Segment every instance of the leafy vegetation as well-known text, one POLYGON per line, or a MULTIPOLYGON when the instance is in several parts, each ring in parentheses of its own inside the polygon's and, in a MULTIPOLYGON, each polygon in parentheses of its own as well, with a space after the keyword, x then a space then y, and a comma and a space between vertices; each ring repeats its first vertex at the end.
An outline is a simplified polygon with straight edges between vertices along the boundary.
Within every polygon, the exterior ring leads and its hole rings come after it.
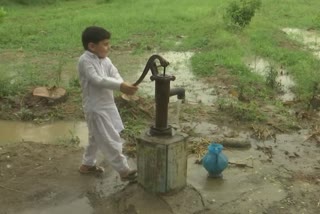
POLYGON ((318 13, 312 21, 312 27, 317 28, 315 29, 320 30, 320 13, 318 13))
MULTIPOLYGON (((38 85, 49 86, 58 85, 74 92, 72 97, 74 104, 80 105, 79 86, 76 71, 77 58, 83 52, 80 40, 80 34, 87 25, 101 25, 112 32, 112 44, 111 59, 113 51, 121 52, 130 50, 131 54, 139 55, 146 53, 165 51, 191 51, 195 53, 191 60, 192 67, 195 74, 203 77, 216 75, 220 72, 226 73, 232 77, 238 90, 251 99, 267 100, 274 93, 275 77, 274 69, 269 75, 269 89, 260 87, 265 84, 264 79, 251 72, 247 65, 246 59, 257 56, 284 67, 296 82, 295 92, 300 99, 309 99, 313 94, 313 88, 314 82, 320 83, 319 66, 319 59, 297 42, 291 40, 281 29, 287 27, 318 30, 318 9, 320 5, 320 1, 316 0, 305 1, 297 0, 270 1, 250 0, 201 0, 197 1, 189 0, 180 1, 176 0, 157 0, 153 1, 141 0, 125 0, 121 1, 99 0, 89 2, 85 0, 74 1, 70 0, 35 0, 31 1, 21 0, 10 1, 6 0, 0 0, 0 26, 0 97, 10 101, 9 97, 22 96, 33 87, 38 85), (242 31, 230 31, 227 26, 231 23, 240 27, 242 31), (230 22, 226 23, 226 17, 230 22)), ((245 107, 239 106, 239 112, 255 112, 259 108, 242 103, 245 107)), ((0 109, 8 109, 8 106, 13 105, 11 101, 2 105, 0 109)), ((28 111, 21 108, 21 115, 28 117, 28 111)), ((114 61, 119 67, 126 62, 120 61, 114 61)), ((129 65, 127 70, 134 70, 129 65)))
MULTIPOLYGON (((32 5, 44 5, 53 4, 58 2, 62 0, 0 0, 0 5, 16 4, 23 5, 27 5, 25 6, 32 5)), ((67 1, 69 0, 65 0, 63 1, 67 1)))
POLYGON ((76 134, 75 136, 74 130, 69 130, 69 135, 68 135, 61 137, 58 138, 57 141, 58 144, 74 146, 78 146, 80 143, 80 139, 76 134))
POLYGON ((243 28, 247 26, 251 21, 255 14, 256 10, 260 8, 261 6, 261 0, 243 0, 237 1, 235 0, 231 2, 230 3, 226 9, 226 12, 224 16, 226 22, 234 27, 238 27, 243 28))
POLYGON ((221 111, 225 111, 232 115, 234 118, 240 121, 249 122, 257 121, 259 122, 266 121, 267 117, 267 115, 263 112, 262 112, 260 107, 254 102, 248 103, 248 104, 233 100, 228 100, 223 98, 218 100, 218 104, 221 111))
POLYGON ((277 78, 279 74, 278 70, 274 67, 276 66, 271 65, 266 68, 267 71, 266 72, 267 76, 266 77, 266 82, 267 86, 271 87, 273 89, 278 89, 280 86, 276 79, 277 79, 277 78))
POLYGON ((0 23, 3 22, 4 17, 8 14, 7 13, 3 7, 0 7, 0 23))

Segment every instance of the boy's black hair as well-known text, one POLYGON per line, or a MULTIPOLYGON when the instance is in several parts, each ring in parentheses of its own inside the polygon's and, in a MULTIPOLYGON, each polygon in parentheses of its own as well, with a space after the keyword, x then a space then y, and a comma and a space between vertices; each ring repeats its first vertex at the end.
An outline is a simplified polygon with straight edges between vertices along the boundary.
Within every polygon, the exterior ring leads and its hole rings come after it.
POLYGON ((88 50, 88 44, 91 42, 96 44, 103 40, 112 38, 111 37, 111 33, 104 29, 105 28, 94 26, 88 26, 82 33, 82 43, 85 50, 88 50))

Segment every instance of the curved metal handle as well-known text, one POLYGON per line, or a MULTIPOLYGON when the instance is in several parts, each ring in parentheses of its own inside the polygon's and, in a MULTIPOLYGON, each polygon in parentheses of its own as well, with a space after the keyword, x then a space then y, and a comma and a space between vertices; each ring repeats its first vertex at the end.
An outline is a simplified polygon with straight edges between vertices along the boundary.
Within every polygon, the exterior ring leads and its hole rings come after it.
POLYGON ((136 86, 142 82, 142 81, 145 77, 149 70, 149 68, 154 76, 158 75, 158 71, 156 62, 155 61, 157 58, 159 61, 161 66, 165 68, 169 65, 169 62, 159 55, 152 55, 148 60, 146 65, 143 71, 141 76, 139 78, 133 85, 136 86))

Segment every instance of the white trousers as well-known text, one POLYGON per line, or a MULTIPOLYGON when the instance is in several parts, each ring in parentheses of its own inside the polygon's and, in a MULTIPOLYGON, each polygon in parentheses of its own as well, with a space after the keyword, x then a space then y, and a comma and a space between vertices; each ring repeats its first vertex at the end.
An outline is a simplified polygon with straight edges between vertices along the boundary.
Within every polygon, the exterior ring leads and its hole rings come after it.
POLYGON ((103 113, 91 112, 86 114, 86 118, 89 131, 89 141, 84 153, 83 156, 82 164, 92 166, 96 164, 96 156, 98 149, 102 152, 104 156, 109 162, 114 169, 120 174, 128 172, 129 168, 128 163, 126 157, 122 153, 122 142, 120 136, 118 132, 114 127, 113 122, 113 118, 111 118, 109 114, 103 113))

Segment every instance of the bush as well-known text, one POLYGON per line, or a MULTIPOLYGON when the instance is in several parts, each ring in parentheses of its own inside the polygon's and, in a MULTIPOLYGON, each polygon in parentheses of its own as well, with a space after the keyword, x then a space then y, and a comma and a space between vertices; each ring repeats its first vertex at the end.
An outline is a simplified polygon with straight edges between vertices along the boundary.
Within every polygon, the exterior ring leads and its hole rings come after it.
POLYGON ((278 81, 277 83, 277 78, 279 74, 278 75, 278 70, 275 68, 276 67, 271 65, 269 66, 265 69, 266 71, 266 85, 271 88, 274 89, 280 89, 281 87, 281 85, 278 81))
POLYGON ((261 0, 237 0, 230 2, 230 3, 226 9, 226 13, 225 13, 224 17, 227 23, 227 25, 231 25, 235 27, 238 27, 243 28, 248 25, 255 14, 255 11, 261 7, 261 0))
POLYGON ((319 31, 320 27, 320 13, 316 15, 316 16, 312 21, 312 27, 318 29, 319 31))
POLYGON ((0 0, 0 5, 16 4, 27 5, 41 5, 52 4, 56 3, 60 1, 73 1, 71 0, 0 0))
POLYGON ((7 13, 3 7, 1 7, 0 10, 0 23, 3 22, 4 17, 8 14, 7 13))
POLYGON ((113 0, 97 0, 98 5, 99 4, 104 3, 112 3, 113 0))

